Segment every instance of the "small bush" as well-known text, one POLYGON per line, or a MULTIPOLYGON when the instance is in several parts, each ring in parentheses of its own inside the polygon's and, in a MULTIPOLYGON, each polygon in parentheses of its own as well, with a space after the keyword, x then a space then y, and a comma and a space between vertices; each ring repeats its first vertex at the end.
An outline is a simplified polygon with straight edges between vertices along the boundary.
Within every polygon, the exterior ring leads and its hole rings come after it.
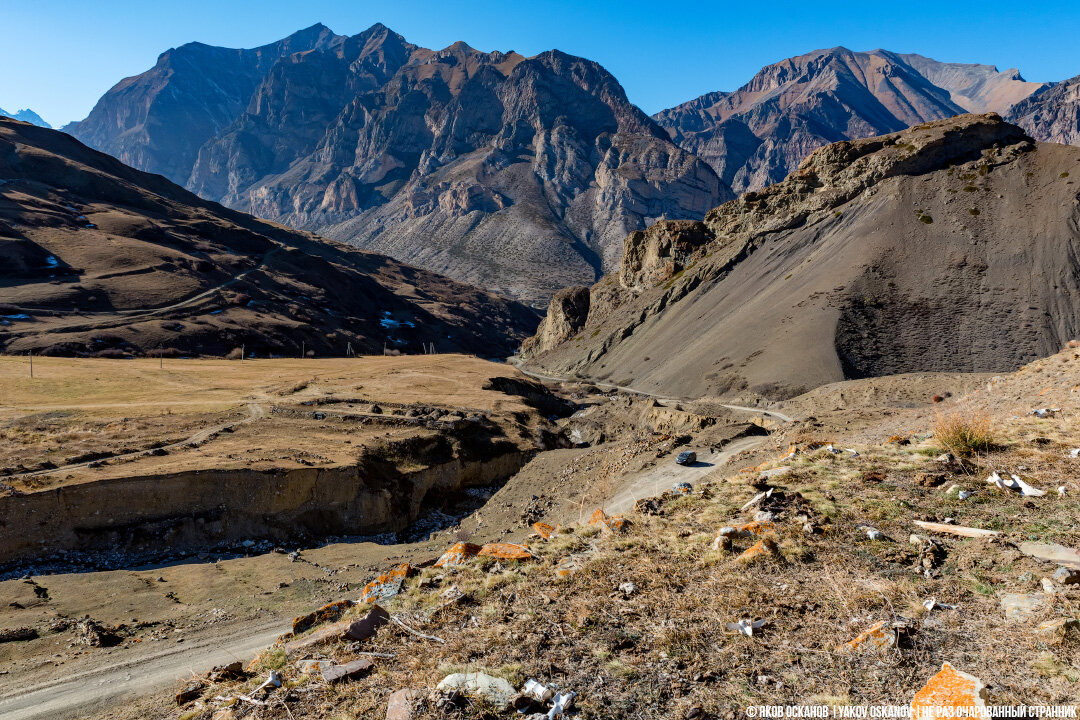
POLYGON ((238 360, 242 358, 243 353, 241 348, 237 347, 230 351, 225 357, 225 359, 230 360, 238 360))
POLYGON ((957 456, 965 456, 980 452, 987 452, 995 447, 989 415, 983 411, 960 411, 949 414, 939 414, 934 424, 934 437, 945 449, 957 456))

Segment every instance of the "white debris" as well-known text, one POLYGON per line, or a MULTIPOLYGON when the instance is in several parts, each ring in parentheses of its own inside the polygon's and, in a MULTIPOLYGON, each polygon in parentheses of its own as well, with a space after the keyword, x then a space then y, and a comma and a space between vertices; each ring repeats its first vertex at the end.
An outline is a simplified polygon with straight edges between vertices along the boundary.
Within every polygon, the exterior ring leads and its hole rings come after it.
POLYGON ((753 631, 762 627, 768 622, 764 619, 753 621, 748 618, 740 620, 736 623, 726 623, 727 629, 744 635, 751 638, 753 631))
POLYGON ((1073 458, 1080 458, 1080 448, 1075 448, 1069 452, 1069 456, 1073 458))
POLYGON ((1059 408, 1040 408, 1031 410, 1028 414, 1042 419, 1055 417, 1062 410, 1059 408))
POLYGON ((270 689, 280 687, 282 684, 282 677, 280 672, 275 670, 276 671, 271 671, 267 680, 254 690, 250 695, 254 695, 265 689, 269 690, 270 689))
POLYGON ((963 490, 958 491, 958 499, 962 501, 967 499, 973 495, 973 493, 969 491, 963 490))
POLYGON ((625 596, 630 596, 637 592, 638 588, 633 582, 625 582, 620 584, 618 588, 625 596))
POLYGON ((986 482, 1002 490, 1011 489, 1006 481, 996 469, 987 479, 986 482))
POLYGON ((958 605, 952 604, 938 603, 935 598, 931 598, 924 601, 922 604, 926 609, 928 611, 932 611, 936 608, 951 609, 957 609, 958 605))
POLYGON ((886 536, 881 531, 874 528, 867 528, 867 535, 870 540, 877 541, 885 540, 886 536))
POLYGON ((554 692, 540 683, 533 679, 529 679, 522 688, 522 694, 527 696, 539 702, 544 703, 549 702, 554 692))
POLYGON ((1057 488, 1057 492, 1059 496, 1064 497, 1066 493, 1066 486, 1062 485, 1057 488))
POLYGON ((1037 497, 1046 496, 1046 491, 1034 487, 1026 483, 1017 474, 1012 474, 1011 478, 1013 482, 1013 489, 1017 490, 1024 496, 1037 497))
POLYGON ((999 471, 995 470, 987 479, 987 483, 993 485, 1002 490, 1007 490, 1017 492, 1024 496, 1031 497, 1040 497, 1046 495, 1046 491, 1031 486, 1016 474, 1011 474, 1006 479, 999 471))
POLYGON ((575 692, 569 692, 565 693, 560 693, 555 696, 553 700, 553 706, 547 716, 549 720, 556 720, 562 717, 571 707, 576 696, 575 692))
POLYGON ((828 444, 824 449, 828 452, 834 454, 840 454, 842 451, 836 448, 831 444, 828 444))
POLYGON ((848 448, 844 450, 853 456, 851 457, 859 457, 859 453, 855 450, 850 448, 848 448))

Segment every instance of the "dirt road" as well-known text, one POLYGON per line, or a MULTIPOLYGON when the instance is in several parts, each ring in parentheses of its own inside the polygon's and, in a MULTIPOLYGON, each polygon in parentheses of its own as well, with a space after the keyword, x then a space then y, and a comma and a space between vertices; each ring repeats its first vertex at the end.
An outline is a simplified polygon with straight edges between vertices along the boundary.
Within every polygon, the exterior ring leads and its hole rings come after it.
POLYGON ((700 452, 696 463, 686 466, 675 464, 673 457, 661 458, 656 465, 637 474, 629 476, 619 490, 605 504, 605 512, 611 514, 629 512, 639 498, 657 496, 681 482, 687 482, 693 485, 718 469, 737 453, 755 448, 765 442, 766 438, 761 436, 741 438, 714 452, 700 452))
POLYGON ((272 644, 277 637, 289 629, 283 619, 272 622, 242 627, 225 636, 216 635, 212 629, 202 637, 188 637, 183 645, 170 645, 167 649, 133 655, 117 663, 33 686, 0 689, 0 717, 9 720, 65 720, 69 718, 81 718, 115 704, 121 696, 158 690, 205 672, 215 666, 238 660, 246 662, 258 651, 272 644))
MULTIPOLYGON (((678 398, 672 398, 641 390, 628 386, 624 386, 596 381, 576 380, 571 378, 548 375, 526 370, 516 363, 514 363, 518 370, 526 376, 539 380, 558 382, 577 382, 590 384, 602 389, 613 389, 654 398, 663 403, 678 402, 678 398)), ((727 404, 723 404, 722 407, 732 410, 745 412, 758 413, 775 418, 783 422, 793 422, 794 418, 780 412, 759 408, 727 404)))

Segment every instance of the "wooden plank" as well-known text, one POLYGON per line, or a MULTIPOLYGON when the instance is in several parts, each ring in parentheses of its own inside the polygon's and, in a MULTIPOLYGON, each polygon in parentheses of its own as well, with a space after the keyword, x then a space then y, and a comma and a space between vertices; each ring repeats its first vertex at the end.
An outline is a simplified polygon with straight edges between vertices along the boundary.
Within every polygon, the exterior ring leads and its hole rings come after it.
POLYGON ((996 536, 1002 534, 998 531, 981 529, 941 523, 936 523, 921 521, 913 521, 915 525, 930 531, 970 538, 978 538, 996 536))

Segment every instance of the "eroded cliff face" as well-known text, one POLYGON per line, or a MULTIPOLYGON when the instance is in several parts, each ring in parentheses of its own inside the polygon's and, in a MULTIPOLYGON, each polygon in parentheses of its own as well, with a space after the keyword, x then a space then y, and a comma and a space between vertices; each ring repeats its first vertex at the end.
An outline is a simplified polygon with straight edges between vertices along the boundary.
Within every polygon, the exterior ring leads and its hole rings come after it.
MULTIPOLYGON (((280 47, 260 55, 270 66, 244 67, 236 87, 195 133, 177 108, 169 122, 137 122, 139 142, 122 139, 135 130, 103 117, 123 114, 126 103, 143 104, 118 85, 74 132, 88 143, 122 152, 137 167, 157 167, 140 147, 167 145, 179 159, 169 171, 202 196, 257 215, 310 230, 521 299, 542 304, 561 287, 592 282, 618 265, 624 236, 661 218, 694 218, 733 195, 706 163, 672 143, 665 132, 629 101, 616 79, 597 63, 553 50, 527 59, 515 53, 481 52, 459 42, 438 52, 418 47, 379 24, 352 38, 309 38, 311 48, 270 58, 280 47)), ((169 76, 157 69, 128 82, 147 98, 150 89, 191 84, 182 69, 169 76)), ((213 69, 199 67, 205 83, 215 78, 213 69)))
POLYGON ((662 223, 628 237, 623 268, 590 288, 589 314, 578 333, 532 358, 527 366, 543 373, 606 382, 675 395, 738 394, 781 397, 834 380, 912 371, 1003 371, 1052 352, 1080 330, 1080 303, 1061 299, 1080 297, 1077 223, 1080 201, 1069 175, 1080 170, 1080 149, 1034 142, 1019 128, 991 114, 960 116, 869 139, 835 143, 813 153, 787 180, 710 210, 701 223, 662 223))
POLYGON ((383 463, 360 463, 353 466, 283 469, 278 471, 234 470, 201 470, 162 476, 140 476, 61 486, 54 489, 0 497, 0 555, 3 567, 33 561, 58 553, 127 553, 140 556, 194 552, 246 540, 266 539, 280 541, 346 535, 369 535, 403 530, 418 518, 426 497, 502 482, 520 469, 530 456, 530 450, 507 444, 494 447, 489 458, 450 457, 428 465, 401 470, 383 463))

